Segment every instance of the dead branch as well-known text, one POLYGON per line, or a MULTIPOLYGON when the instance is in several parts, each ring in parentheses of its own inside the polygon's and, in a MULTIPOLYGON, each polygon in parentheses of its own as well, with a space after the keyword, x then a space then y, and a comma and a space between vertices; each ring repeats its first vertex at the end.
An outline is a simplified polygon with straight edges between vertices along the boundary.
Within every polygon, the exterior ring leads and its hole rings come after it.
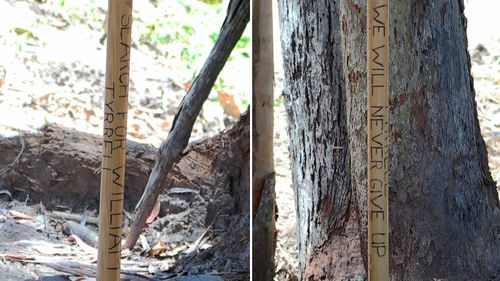
POLYGON ((219 35, 212 50, 198 76, 194 81, 192 86, 181 102, 177 113, 174 119, 168 138, 161 145, 159 149, 157 158, 144 192, 138 204, 138 210, 137 215, 131 227, 130 232, 124 246, 126 248, 132 248, 135 244, 144 226, 147 218, 155 204, 166 176, 172 167, 179 159, 183 151, 186 147, 194 124, 203 104, 207 98, 214 83, 234 47, 241 36, 249 20, 250 14, 249 0, 232 0, 229 5, 227 14, 219 35))

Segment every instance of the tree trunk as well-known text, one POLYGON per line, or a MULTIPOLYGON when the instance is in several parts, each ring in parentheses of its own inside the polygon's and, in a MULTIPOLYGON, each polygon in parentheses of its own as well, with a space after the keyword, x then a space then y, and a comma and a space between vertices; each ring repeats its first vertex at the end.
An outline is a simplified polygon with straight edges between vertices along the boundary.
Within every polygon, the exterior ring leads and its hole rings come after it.
MULTIPOLYGON (((478 123, 467 46, 463 1, 441 1, 395 1, 390 7, 389 51, 390 71, 390 113, 389 117, 390 169, 389 176, 390 272, 391 280, 494 280, 500 269, 500 213, 497 192, 487 166, 487 154, 478 123)), ((367 171, 366 98, 366 1, 289 1, 279 0, 279 7, 285 78, 285 105, 288 113, 292 174, 295 187, 298 222, 299 256, 302 280, 365 280, 367 265, 367 171)))

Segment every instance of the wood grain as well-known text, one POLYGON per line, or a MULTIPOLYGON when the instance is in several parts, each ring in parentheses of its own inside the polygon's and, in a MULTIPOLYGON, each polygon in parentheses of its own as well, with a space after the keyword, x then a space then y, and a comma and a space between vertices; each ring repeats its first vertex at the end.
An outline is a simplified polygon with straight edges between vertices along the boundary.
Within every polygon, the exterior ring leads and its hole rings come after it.
POLYGON ((106 77, 104 115, 103 150, 102 158, 99 223, 98 262, 97 271, 97 281, 120 281, 120 267, 123 214, 126 142, 129 76, 130 62, 130 50, 132 19, 132 0, 108 0, 108 27, 106 67, 106 77))
POLYGON ((388 154, 388 114, 389 85, 388 42, 388 16, 389 12, 387 0, 372 0, 367 2, 367 45, 368 103, 367 129, 368 141, 368 188, 367 192, 368 198, 368 281, 389 281, 389 259, 388 238, 389 234, 388 201, 388 173, 389 169, 388 154))

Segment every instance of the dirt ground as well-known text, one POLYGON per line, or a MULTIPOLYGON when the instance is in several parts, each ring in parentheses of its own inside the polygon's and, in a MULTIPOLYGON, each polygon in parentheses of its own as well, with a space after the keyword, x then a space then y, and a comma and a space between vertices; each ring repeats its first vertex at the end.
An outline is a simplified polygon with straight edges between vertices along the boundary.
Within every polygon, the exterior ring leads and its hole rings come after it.
MULTIPOLYGON (((172 204, 165 209, 170 212, 168 216, 164 215, 149 226, 143 236, 144 242, 140 242, 133 251, 122 250, 122 270, 149 277, 152 279, 129 279, 133 280, 176 280, 190 276, 211 274, 208 278, 199 280, 247 280, 249 256, 242 258, 240 254, 249 248, 248 230, 249 224, 237 216, 221 216, 208 226, 203 222, 194 222, 200 215, 200 210, 193 211, 190 205, 189 192, 173 189, 175 199, 163 197, 162 204, 172 204), (242 238, 239 244, 223 242, 231 240, 234 235, 242 238), (185 207, 179 207, 177 212, 172 212, 172 206, 178 206, 183 202, 185 207), (144 243, 148 244, 151 249, 144 249, 144 243), (227 230, 227 226, 232 228, 231 234, 227 230), (164 225, 171 223, 170 228, 164 225)), ((74 236, 66 229, 69 220, 62 219, 50 212, 43 213, 43 205, 30 205, 14 200, 9 202, 0 202, 0 253, 2 257, 0 264, 0 277, 2 281, 35 280, 55 281, 62 280, 96 280, 94 279, 82 279, 78 276, 93 276, 80 269, 93 266, 95 275, 96 249, 85 235, 73 230, 74 236), (77 262, 79 266, 76 270, 59 270, 59 268, 68 268, 69 262, 77 262)), ((86 230, 97 235, 97 228, 95 224, 87 223, 86 230)), ((90 210, 89 219, 95 219, 95 210, 90 210)), ((65 214, 71 213, 66 209, 61 209, 65 214)))
MULTIPOLYGON (((104 46, 98 43, 102 35, 102 3, 93 8, 93 13, 83 12, 74 21, 79 22, 83 18, 91 19, 63 31, 60 27, 67 19, 49 9, 37 7, 34 1, 21 1, 8 0, 0 2, 0 45, 2 49, 0 56, 0 79, 6 71, 6 76, 0 87, 0 135, 15 136, 21 131, 34 130, 48 123, 55 123, 90 133, 101 134, 101 110, 104 69, 104 46), (19 42, 19 36, 10 31, 15 27, 23 27, 33 19, 47 23, 38 29, 32 29, 33 35, 50 34, 63 40, 40 43, 25 35, 26 41, 19 42), (85 53, 67 51, 85 49, 85 53)), ((496 0, 466 1, 466 14, 468 18, 468 35, 478 110, 483 136, 488 146, 490 170, 496 181, 500 182, 500 33, 495 27, 500 26, 500 18, 495 13, 500 7, 496 0)), ((129 131, 131 139, 157 145, 165 138, 178 103, 185 93, 185 83, 189 74, 167 60, 158 59, 152 50, 141 45, 138 52, 133 53, 130 122, 129 131)), ((286 131, 286 116, 280 96, 283 75, 279 50, 278 25, 275 23, 275 62, 276 70, 275 143, 276 184, 279 217, 277 222, 278 240, 276 259, 277 280, 288 280, 297 273, 297 255, 294 198, 288 156, 288 137, 286 131)), ((15 245, 16 241, 31 238, 49 243, 43 250, 61 255, 78 254, 85 256, 86 252, 77 245, 66 240, 61 232, 47 233, 35 229, 40 228, 46 229, 45 219, 33 220, 14 219, 9 212, 15 210, 31 216, 39 213, 40 205, 35 204, 27 207, 23 201, 8 201, 8 196, 0 192, 0 237, 5 237, 0 246, 0 254, 6 244, 27 248, 32 247, 32 253, 40 255, 35 245, 23 244, 15 245)), ((172 267, 171 259, 190 246, 203 234, 205 222, 195 221, 193 225, 200 225, 193 230, 185 226, 194 219, 185 210, 190 207, 193 211, 206 212, 202 207, 190 206, 189 199, 208 195, 200 191, 174 190, 162 208, 166 208, 174 217, 156 222, 149 231, 150 243, 155 243, 152 238, 169 219, 184 223, 179 226, 171 225, 173 231, 167 234, 167 253, 162 261, 142 257, 127 266, 138 267, 145 272, 172 267)), ((1 280, 71 280, 49 267, 33 263, 8 262, 0 261, 1 280)), ((192 139, 198 139, 215 134, 236 120, 227 116, 216 101, 208 101, 194 129, 192 139)), ((227 71, 233 73, 236 80, 250 75, 236 71, 240 68, 251 69, 250 65, 243 67, 233 62, 227 71)), ((235 229, 240 227, 238 221, 230 220, 228 224, 235 229)), ((236 266, 229 263, 220 269, 235 270, 236 266)), ((233 88, 238 88, 238 82, 225 81, 233 88)), ((57 221, 49 221, 53 230, 57 230, 57 221)), ((211 228, 217 231, 223 227, 214 224, 211 228)), ((136 6, 149 1, 135 1, 136 6)), ((207 251, 207 255, 217 255, 212 251, 207 251)), ((245 84, 241 88, 248 87, 250 79, 245 84)), ((70 212, 67 208, 62 207, 61 211, 70 212)), ((88 215, 95 216, 94 209, 88 215)), ((211 244, 209 238, 203 243, 211 244)))
MULTIPOLYGON (((7 150, 16 152, 1 160, 1 167, 6 167, 5 162, 10 162, 19 151, 24 151, 15 165, 1 173, 0 185, 0 255, 5 263, 0 263, 6 270, 0 273, 0 280, 5 280, 8 271, 16 275, 17 266, 30 275, 35 280, 55 278, 50 268, 74 275, 66 278, 87 274, 78 271, 58 270, 68 262, 79 262, 83 266, 95 266, 97 239, 97 216, 100 176, 96 169, 100 164, 99 137, 74 130, 48 127, 42 133, 24 134, 22 148, 16 147, 20 138, 0 139, 0 153, 5 156, 7 150), (58 149, 59 155, 54 156, 53 149, 58 149)), ((242 207, 241 201, 249 198, 241 192, 241 186, 237 182, 243 168, 229 163, 242 163, 235 159, 240 156, 237 151, 221 148, 220 142, 230 143, 230 132, 237 134, 248 144, 249 122, 245 122, 239 122, 236 128, 241 129, 241 124, 247 124, 246 135, 234 130, 219 136, 193 144, 169 175, 174 185, 161 193, 156 210, 134 250, 122 251, 124 270, 148 276, 160 280, 186 275, 209 274, 229 280, 249 279, 249 209, 242 207), (187 173, 185 167, 190 167, 197 172, 187 173)), ((152 146, 128 141, 127 163, 128 167, 125 194, 124 234, 128 232, 132 221, 134 205, 140 197, 156 152, 152 146)))
MULTIPOLYGON (((493 26, 500 26, 500 18, 495 13, 500 7, 500 3, 494 0, 472 1, 465 0, 465 10, 468 21, 468 27, 467 31, 469 43, 469 50, 472 60, 472 71, 476 93, 476 99, 482 135, 487 145, 490 170, 499 187, 500 179, 500 32, 493 26)), ((275 137, 274 141, 275 149, 276 189, 277 203, 279 215, 277 222, 278 238, 276 256, 276 275, 275 280, 292 280, 298 272, 298 256, 296 228, 296 218, 294 204, 294 196, 289 165, 288 143, 286 114, 282 100, 278 98, 282 91, 283 72, 279 46, 279 27, 277 21, 277 6, 274 6, 275 62, 276 89, 275 94, 276 99, 275 106, 275 137)))
MULTIPOLYGON (((17 135, 18 131, 33 131, 47 124, 53 123, 93 134, 101 134, 103 97, 106 49, 103 26, 107 7, 105 1, 89 0, 85 6, 76 2, 68 1, 6 0, 0 2, 0 96, 0 134, 6 136, 17 135), (62 8, 58 2, 67 2, 62 8)), ((227 0, 215 15, 202 1, 173 1, 134 1, 132 43, 129 98, 128 133, 129 139, 158 146, 167 136, 179 103, 194 78, 195 71, 201 67, 213 44, 209 32, 217 32, 224 19, 227 0), (180 49, 185 47, 173 39, 168 44, 158 45, 162 52, 153 46, 154 41, 158 35, 149 35, 148 30, 163 27, 159 22, 148 22, 155 18, 171 25, 163 28, 173 33, 179 28, 196 37, 181 34, 179 40, 200 40, 192 43, 193 58, 184 58, 180 49), (197 20, 187 22, 185 17, 188 9, 197 20), (152 2, 159 2, 160 6, 154 7, 152 2), (186 2, 192 6, 183 6, 186 2)), ((249 47, 234 52, 221 74, 222 79, 205 104, 192 132, 191 141, 214 135, 236 121, 237 117, 226 114, 218 99, 218 92, 222 91, 232 96, 238 109, 241 113, 247 108, 241 101, 249 98, 251 78, 251 59, 240 56, 249 47)), ((168 39, 172 34, 164 34, 168 39)))
MULTIPOLYGON (((102 112, 106 45, 103 41, 106 1, 96 0, 85 1, 85 5, 74 1, 0 0, 0 113, 0 136, 16 138, 20 135, 35 132, 45 125, 75 129, 81 132, 102 135, 102 112)), ((131 61, 129 102, 128 139, 156 147, 167 137, 177 107, 212 46, 213 32, 217 32, 224 19, 228 0, 218 9, 207 7, 206 1, 134 1, 133 47, 131 61), (154 46, 154 40, 166 40, 162 37, 156 39, 155 29, 163 28, 174 33, 158 35, 178 36, 181 32, 179 41, 173 40, 170 44, 154 46), (196 21, 186 21, 187 16, 196 17, 196 21)), ((124 269, 160 280, 249 280, 249 218, 230 214, 235 200, 229 186, 225 189, 212 189, 207 186, 175 186, 161 195, 158 216, 146 229, 143 238, 133 251, 124 251, 122 263, 124 269), (198 275, 197 279, 188 279, 187 275, 198 275), (215 211, 225 207, 227 212, 215 211)), ((70 259, 85 265, 95 265, 95 248, 89 247, 92 241, 75 241, 66 230, 69 219, 52 214, 56 211, 77 216, 72 225, 87 221, 85 233, 91 236, 97 234, 97 226, 90 222, 97 217, 97 205, 89 202, 85 216, 81 207, 76 208, 61 194, 60 204, 48 210, 43 202, 37 202, 28 194, 12 199, 7 187, 0 185, 0 281, 19 280, 94 280, 78 278, 78 271, 71 276, 53 268, 58 266, 69 267, 65 262, 70 259)), ((224 92, 239 113, 247 110, 242 100, 249 99, 251 77, 251 60, 244 56, 249 49, 239 47, 226 65, 215 87, 194 126, 190 141, 195 141, 213 136, 228 128, 238 120, 238 113, 227 111, 221 100, 220 92, 224 92)), ((8 171, 8 167, 0 167, 0 177, 8 171)), ((127 280, 147 280, 129 275, 127 280)), ((140 195, 136 195, 129 204, 134 205, 140 195)))

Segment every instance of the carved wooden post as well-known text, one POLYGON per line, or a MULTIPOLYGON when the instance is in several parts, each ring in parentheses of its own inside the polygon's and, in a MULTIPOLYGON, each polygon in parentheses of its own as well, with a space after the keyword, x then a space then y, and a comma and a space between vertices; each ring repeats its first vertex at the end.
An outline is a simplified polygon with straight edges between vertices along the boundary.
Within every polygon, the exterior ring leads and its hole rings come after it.
POLYGON ((367 131, 368 139, 368 212, 368 281, 389 281, 389 261, 388 238, 389 234, 388 199, 388 176, 389 168, 388 153, 389 149, 388 142, 388 116, 389 82, 388 45, 388 0, 369 0, 367 4, 367 42, 368 48, 367 53, 368 63, 367 61, 368 101, 367 131))
POLYGON ((132 0, 108 0, 108 26, 106 68, 106 79, 105 92, 103 146, 102 159, 99 225, 98 264, 97 281, 118 281, 120 277, 120 266, 122 234, 125 167, 125 149, 127 129, 127 118, 130 62, 130 50, 132 19, 132 0))
POLYGON ((253 237, 253 276, 254 280, 272 281, 274 273, 274 258, 276 243, 275 219, 276 215, 273 151, 273 91, 274 81, 272 0, 256 0, 252 2, 253 14, 252 18, 253 36, 253 80, 252 99, 253 127, 252 131, 253 139, 252 189, 253 237))

